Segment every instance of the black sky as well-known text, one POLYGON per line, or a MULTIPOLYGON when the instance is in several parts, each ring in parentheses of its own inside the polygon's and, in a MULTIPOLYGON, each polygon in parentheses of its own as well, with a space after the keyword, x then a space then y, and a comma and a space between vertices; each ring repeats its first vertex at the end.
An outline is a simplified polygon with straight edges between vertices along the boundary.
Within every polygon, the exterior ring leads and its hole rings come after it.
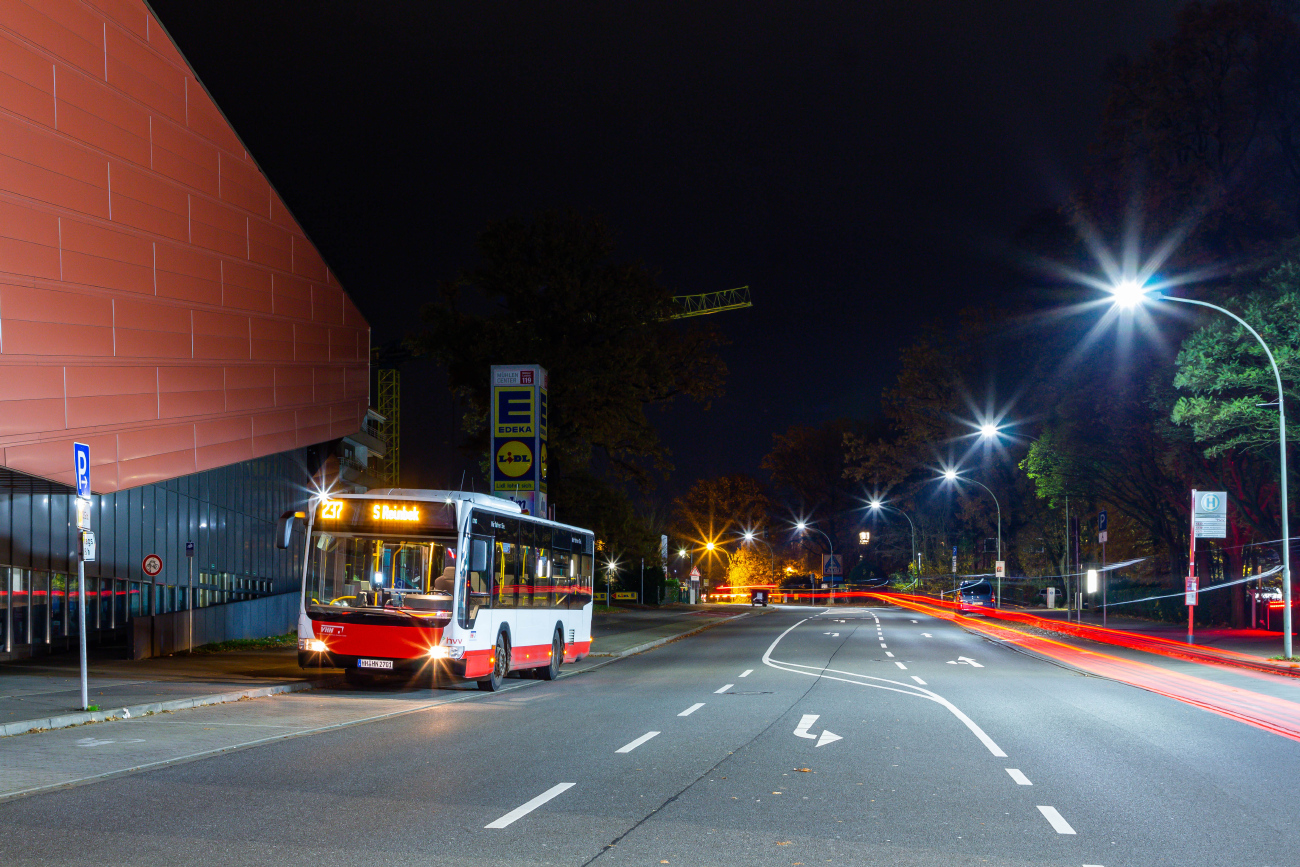
MULTIPOLYGON (((750 285, 755 307, 714 320, 733 342, 724 353, 731 372, 726 395, 707 411, 685 404, 660 417, 678 468, 669 491, 714 472, 755 472, 775 432, 844 415, 870 417, 893 374, 897 349, 927 322, 1023 288, 1028 278, 1006 256, 1006 243, 1029 213, 1058 204, 1076 182, 1102 111, 1105 63, 1119 52, 1134 54, 1173 28, 1174 0, 807 2, 261 2, 154 0, 150 4, 384 343, 413 327, 419 304, 431 287, 473 262, 473 238, 489 219, 567 208, 601 214, 618 234, 622 256, 644 261, 681 295, 750 285)), ((463 459, 446 457, 454 432, 444 383, 428 363, 415 363, 403 373, 403 459, 406 484, 454 486, 463 459)))

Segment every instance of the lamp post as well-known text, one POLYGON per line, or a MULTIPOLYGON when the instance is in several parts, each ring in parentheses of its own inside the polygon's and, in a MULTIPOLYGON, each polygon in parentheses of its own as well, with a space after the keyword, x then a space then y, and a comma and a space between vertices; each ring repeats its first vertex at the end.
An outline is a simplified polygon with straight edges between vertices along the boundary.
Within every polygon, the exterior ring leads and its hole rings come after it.
MULTIPOLYGON (((678 554, 679 558, 688 557, 690 561, 688 561, 692 571, 694 570, 693 551, 688 553, 687 549, 683 548, 680 548, 678 554)), ((687 577, 688 583, 688 587, 691 580, 689 572, 687 577)), ((687 599, 690 600, 690 591, 688 588, 687 593, 687 599)), ((679 582, 679 595, 680 593, 680 580, 679 582)))
POLYGON ((732 560, 730 553, 723 547, 712 541, 707 541, 704 546, 707 552, 714 553, 720 551, 727 556, 728 563, 728 567, 730 567, 732 560))
MULTIPOLYGON (((883 509, 889 509, 897 512, 903 515, 908 522, 911 529, 912 551, 912 563, 917 563, 916 537, 914 524, 905 511, 900 508, 886 504, 882 501, 878 500, 874 500, 869 503, 869 508, 873 511, 879 511, 883 509)), ((917 579, 919 583, 920 574, 918 565, 917 579)))
MULTIPOLYGON (((989 493, 993 500, 997 511, 997 560, 1003 563, 1002 550, 1000 504, 992 490, 982 483, 968 476, 959 476, 956 470, 949 469, 944 471, 941 478, 949 482, 955 482, 959 480, 969 481, 979 486, 989 493)), ((996 579, 997 597, 995 606, 1001 608, 1001 590, 1002 576, 997 574, 996 579)))
MULTIPOLYGON (((819 533, 827 540, 828 546, 828 555, 833 557, 834 553, 833 548, 833 543, 829 536, 823 531, 818 528, 812 526, 803 521, 796 522, 796 528, 801 535, 811 529, 819 533)), ((824 576, 829 578, 828 585, 829 589, 828 600, 828 605, 833 607, 834 597, 833 593, 834 575, 829 576, 824 576)))
POLYGON ((1283 545, 1283 620, 1284 656, 1289 659, 1293 654, 1291 601, 1292 601, 1287 479, 1286 427, 1283 386, 1278 366, 1271 350, 1256 330, 1241 317, 1224 308, 1204 301, 1165 295, 1158 289, 1149 289, 1136 280, 1125 280, 1110 288, 1116 304, 1123 309, 1131 309, 1144 300, 1173 301, 1206 308, 1219 312, 1237 322, 1253 336, 1262 348, 1272 368, 1278 393, 1279 429, 1281 530, 1283 545))

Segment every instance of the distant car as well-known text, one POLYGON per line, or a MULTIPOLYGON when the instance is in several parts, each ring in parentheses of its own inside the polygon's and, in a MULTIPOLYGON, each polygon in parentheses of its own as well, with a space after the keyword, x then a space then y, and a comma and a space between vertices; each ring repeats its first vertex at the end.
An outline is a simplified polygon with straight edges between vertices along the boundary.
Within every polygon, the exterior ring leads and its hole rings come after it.
POLYGON ((755 589, 751 590, 751 607, 758 605, 767 606, 769 595, 769 589, 755 589))
POLYGON ((986 580, 981 579, 974 581, 965 582, 959 586, 957 594, 958 611, 971 611, 992 607, 993 591, 992 585, 986 580))

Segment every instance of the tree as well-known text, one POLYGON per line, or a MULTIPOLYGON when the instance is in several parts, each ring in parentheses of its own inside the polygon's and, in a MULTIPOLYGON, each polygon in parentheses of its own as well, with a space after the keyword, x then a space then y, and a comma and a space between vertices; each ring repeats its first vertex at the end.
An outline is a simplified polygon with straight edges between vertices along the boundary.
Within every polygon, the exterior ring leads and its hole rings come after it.
MULTIPOLYGON (((766 533, 769 526, 770 501, 761 483, 755 478, 740 474, 698 480, 684 496, 675 499, 671 527, 673 534, 694 550, 710 542, 720 545, 734 543, 742 532, 766 533)), ((716 555, 702 558, 697 554, 696 559, 704 571, 721 570, 728 560, 719 561, 716 555)))
POLYGON ((684 397, 705 403, 721 393, 727 369, 716 351, 723 339, 709 328, 670 320, 676 310, 670 291, 655 280, 643 264, 616 261, 611 233, 599 219, 549 213, 530 221, 514 218, 491 223, 478 239, 479 265, 446 285, 422 311, 426 329, 415 342, 448 369, 451 387, 466 403, 463 425, 471 449, 482 455, 488 443, 489 369, 493 363, 537 362, 549 371, 549 474, 562 508, 574 505, 564 500, 564 476, 599 465, 644 486, 670 467, 669 455, 647 417, 647 409, 684 397))
MULTIPOLYGON (((1257 454, 1275 453, 1278 443, 1276 378, 1260 344, 1241 325, 1218 315, 1212 322, 1189 335, 1182 344, 1173 385, 1187 393, 1175 402, 1171 418, 1177 424, 1189 427, 1209 458, 1238 449, 1257 454)), ((1264 290, 1222 304, 1251 324, 1273 351, 1282 379, 1283 392, 1293 402, 1300 392, 1300 264, 1288 262, 1270 272, 1264 280, 1264 290)), ((1288 430, 1288 440, 1300 439, 1300 426, 1288 430)))
POLYGON ((1143 58, 1117 60, 1110 71, 1111 89, 1104 116, 1097 165, 1080 206, 1094 216, 1117 218, 1129 211, 1135 186, 1143 218, 1161 237, 1194 220, 1182 252, 1186 259, 1215 262, 1268 250, 1280 239, 1292 238, 1300 227, 1300 29, 1284 4, 1262 0, 1221 0, 1189 3, 1178 13, 1176 33, 1155 43, 1143 58))
MULTIPOLYGON (((783 496, 795 517, 816 525, 832 539, 836 551, 845 552, 849 536, 856 538, 856 527, 860 525, 862 503, 855 493, 859 486, 846 476, 846 437, 861 434, 862 425, 849 419, 836 419, 818 426, 796 425, 783 434, 774 435, 773 448, 762 460, 761 466, 770 473, 773 487, 783 496)), ((815 547, 821 548, 821 535, 812 532, 809 539, 815 547)))

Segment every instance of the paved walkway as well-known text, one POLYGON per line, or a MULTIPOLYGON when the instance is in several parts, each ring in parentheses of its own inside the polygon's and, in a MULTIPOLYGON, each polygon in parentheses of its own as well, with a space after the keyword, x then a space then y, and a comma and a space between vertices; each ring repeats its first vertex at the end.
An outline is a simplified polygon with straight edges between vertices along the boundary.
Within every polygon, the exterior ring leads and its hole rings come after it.
MULTIPOLYGON (((92 658, 88 674, 90 703, 101 708, 96 712, 81 711, 79 664, 75 654, 0 665, 0 736, 159 713, 317 688, 338 678, 336 670, 304 671, 297 666, 296 649, 185 655, 136 661, 102 658, 92 658)), ((622 610, 593 616, 593 662, 640 652, 753 611, 747 606, 709 605, 622 610)))

